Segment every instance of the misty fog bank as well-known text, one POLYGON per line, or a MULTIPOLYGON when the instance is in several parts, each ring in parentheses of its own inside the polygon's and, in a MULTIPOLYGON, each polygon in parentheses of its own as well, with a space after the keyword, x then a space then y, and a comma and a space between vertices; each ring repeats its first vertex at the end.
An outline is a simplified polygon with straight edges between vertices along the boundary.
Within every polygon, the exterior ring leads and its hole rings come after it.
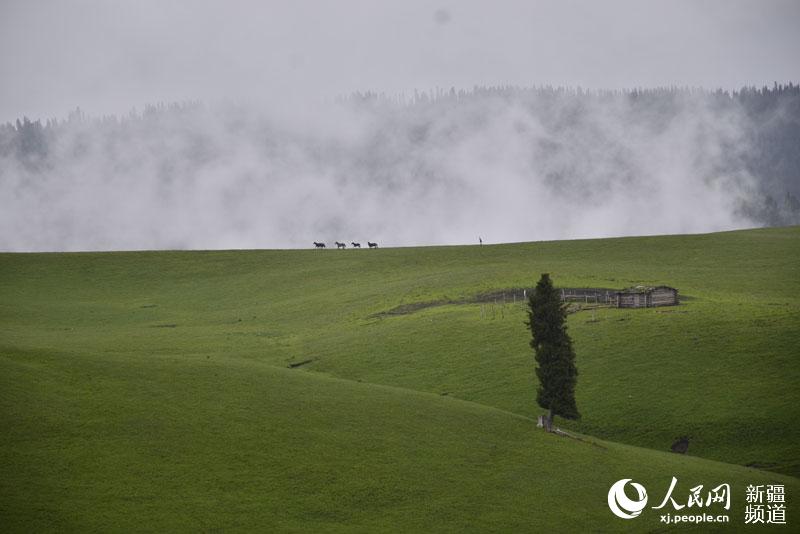
POLYGON ((314 241, 378 241, 383 245, 415 245, 496 242, 715 231, 752 226, 800 223, 800 88, 791 85, 732 93, 669 89, 628 92, 590 92, 555 89, 477 88, 471 91, 418 94, 402 100, 360 94, 325 107, 301 110, 256 110, 241 106, 211 107, 195 104, 156 106, 125 117, 87 118, 77 111, 65 120, 32 121, 25 119, 0 127, 0 250, 37 251, 186 248, 191 249, 307 247, 314 241))

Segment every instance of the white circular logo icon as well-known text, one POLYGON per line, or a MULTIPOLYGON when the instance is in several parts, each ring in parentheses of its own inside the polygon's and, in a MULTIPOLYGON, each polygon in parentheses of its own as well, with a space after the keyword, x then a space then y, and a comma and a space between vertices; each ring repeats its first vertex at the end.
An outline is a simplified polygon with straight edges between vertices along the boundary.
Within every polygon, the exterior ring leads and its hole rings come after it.
POLYGON ((622 479, 613 484, 609 490, 608 495, 608 505, 611 511, 617 516, 624 519, 631 519, 637 517, 645 507, 648 499, 646 490, 643 486, 637 483, 631 482, 631 486, 638 492, 638 500, 629 499, 625 493, 625 485, 633 479, 622 479))

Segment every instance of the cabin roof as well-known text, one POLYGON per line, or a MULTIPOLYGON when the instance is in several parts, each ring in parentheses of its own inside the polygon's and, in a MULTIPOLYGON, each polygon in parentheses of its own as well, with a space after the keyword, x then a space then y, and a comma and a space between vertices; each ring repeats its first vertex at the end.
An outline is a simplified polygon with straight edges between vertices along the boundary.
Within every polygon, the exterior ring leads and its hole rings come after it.
POLYGON ((643 286, 635 286, 623 289, 624 290, 617 291, 617 294, 637 294, 648 293, 658 289, 667 289, 673 291, 678 291, 674 288, 669 286, 664 285, 654 286, 643 286))

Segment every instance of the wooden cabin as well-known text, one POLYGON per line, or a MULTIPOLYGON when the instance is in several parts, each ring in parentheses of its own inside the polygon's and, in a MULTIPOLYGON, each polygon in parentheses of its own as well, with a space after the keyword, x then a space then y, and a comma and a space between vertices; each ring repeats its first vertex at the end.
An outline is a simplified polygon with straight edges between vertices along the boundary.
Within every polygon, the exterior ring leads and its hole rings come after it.
POLYGON ((678 303, 678 290, 674 288, 666 286, 647 287, 645 286, 637 286, 616 292, 616 307, 621 308, 642 308, 677 305, 678 303))

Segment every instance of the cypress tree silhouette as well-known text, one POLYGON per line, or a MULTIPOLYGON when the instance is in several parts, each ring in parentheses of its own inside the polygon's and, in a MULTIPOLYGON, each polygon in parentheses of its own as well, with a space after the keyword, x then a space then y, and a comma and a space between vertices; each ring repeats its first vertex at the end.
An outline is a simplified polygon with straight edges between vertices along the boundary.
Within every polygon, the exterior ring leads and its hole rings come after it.
POLYGON ((553 285, 549 275, 544 273, 538 283, 535 290, 529 297, 528 325, 532 334, 530 345, 535 351, 536 373, 540 383, 537 393, 537 404, 548 411, 545 421, 545 426, 548 431, 552 430, 553 419, 557 415, 569 419, 578 419, 580 415, 577 408, 574 394, 578 373, 575 364, 575 354, 570 337, 566 331, 566 309, 560 300, 558 292, 553 285))

